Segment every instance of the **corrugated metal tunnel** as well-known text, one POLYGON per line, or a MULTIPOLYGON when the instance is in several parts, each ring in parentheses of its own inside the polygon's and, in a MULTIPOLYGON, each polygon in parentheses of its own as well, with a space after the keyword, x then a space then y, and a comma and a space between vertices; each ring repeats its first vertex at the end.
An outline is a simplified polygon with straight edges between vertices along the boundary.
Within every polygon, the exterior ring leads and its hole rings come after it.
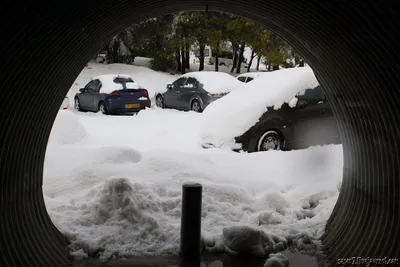
POLYGON ((400 36, 399 4, 395 1, 353 1, 227 0, 210 1, 194 0, 105 0, 101 1, 81 0, 67 0, 43 1, 17 0, 9 3, 9 7, 2 6, 0 18, 2 22, 0 48, 0 88, 1 92, 0 117, 0 266, 63 266, 68 264, 67 241, 51 222, 45 207, 42 190, 43 166, 48 138, 60 105, 73 82, 87 62, 111 37, 131 24, 159 15, 185 10, 204 10, 207 3, 210 10, 229 12, 249 18, 261 23, 281 36, 304 56, 325 89, 339 121, 344 152, 343 183, 337 204, 326 226, 326 232, 323 241, 328 260, 335 266, 338 258, 357 257, 400 257, 400 207, 399 203, 400 189, 400 113, 400 49, 397 41, 400 36))

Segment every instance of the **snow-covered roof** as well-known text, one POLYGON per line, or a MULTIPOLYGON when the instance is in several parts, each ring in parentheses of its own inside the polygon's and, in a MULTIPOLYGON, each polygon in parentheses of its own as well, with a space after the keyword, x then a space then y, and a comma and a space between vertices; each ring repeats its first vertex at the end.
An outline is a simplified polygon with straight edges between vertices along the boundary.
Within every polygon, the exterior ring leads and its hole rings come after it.
POLYGON ((207 71, 199 71, 195 72, 186 73, 180 77, 192 77, 194 78, 204 85, 205 90, 211 93, 218 93, 229 92, 243 85, 243 84, 234 77, 228 74, 223 72, 207 71))
POLYGON ((261 75, 268 74, 271 72, 245 72, 247 73, 243 73, 237 76, 236 77, 236 78, 243 77, 248 77, 255 78, 260 76, 261 75))
POLYGON ((203 138, 215 144, 229 142, 235 137, 244 133, 250 128, 257 123, 262 114, 267 111, 267 107, 273 107, 276 109, 280 108, 284 102, 289 103, 299 91, 310 88, 314 88, 319 84, 311 68, 307 67, 301 67, 281 70, 270 72, 260 76, 249 83, 242 83, 241 88, 233 91, 227 95, 213 102, 203 111, 204 121, 203 138))
POLYGON ((131 80, 135 82, 130 82, 126 83, 126 87, 130 89, 138 89, 142 87, 137 83, 135 81, 131 75, 125 74, 106 74, 104 75, 99 75, 93 78, 92 80, 99 79, 102 84, 102 86, 100 92, 103 93, 111 93, 114 91, 123 89, 123 87, 121 83, 116 83, 115 84, 114 79, 118 77, 124 78, 128 78, 133 79, 131 80))

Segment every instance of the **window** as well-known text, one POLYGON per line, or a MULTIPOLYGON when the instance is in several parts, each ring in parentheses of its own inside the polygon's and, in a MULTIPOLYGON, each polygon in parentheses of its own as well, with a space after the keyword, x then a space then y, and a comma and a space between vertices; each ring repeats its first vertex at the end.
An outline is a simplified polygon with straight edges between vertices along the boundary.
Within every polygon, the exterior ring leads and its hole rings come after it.
POLYGON ((96 90, 98 86, 99 80, 93 80, 89 82, 85 87, 86 90, 90 91, 94 91, 96 90))
POLYGON ((117 77, 112 81, 115 83, 120 83, 135 82, 129 77, 117 77))
POLYGON ((186 81, 183 87, 190 89, 191 88, 196 88, 198 84, 198 82, 195 78, 191 77, 189 77, 186 81))
POLYGON ((102 84, 100 80, 95 80, 97 81, 97 85, 95 91, 94 89, 95 92, 99 92, 102 86, 102 84))
POLYGON ((241 76, 243 77, 238 77, 238 80, 242 82, 245 82, 246 78, 247 77, 241 76))
POLYGON ((321 86, 318 86, 313 89, 307 89, 300 92, 296 95, 297 98, 301 100, 306 100, 311 102, 320 101, 324 101, 325 99, 325 95, 323 91, 321 86))
POLYGON ((180 78, 174 82, 172 83, 174 84, 172 84, 174 88, 178 88, 183 87, 185 83, 187 78, 185 77, 181 77, 183 78, 180 78))
POLYGON ((248 77, 246 81, 246 83, 247 83, 253 80, 253 78, 252 77, 248 77))

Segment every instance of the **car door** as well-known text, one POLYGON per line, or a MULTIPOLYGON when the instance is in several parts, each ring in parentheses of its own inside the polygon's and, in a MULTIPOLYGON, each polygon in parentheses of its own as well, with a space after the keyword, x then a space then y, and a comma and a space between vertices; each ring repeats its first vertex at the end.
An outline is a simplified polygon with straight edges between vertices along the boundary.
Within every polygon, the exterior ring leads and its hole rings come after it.
POLYGON ((168 108, 179 109, 179 98, 181 90, 181 89, 186 81, 187 78, 186 77, 182 77, 173 82, 171 88, 168 89, 163 95, 164 99, 164 103, 168 108))
POLYGON ((91 110, 92 102, 92 96, 91 92, 95 89, 95 84, 96 84, 95 80, 92 80, 85 86, 83 92, 82 91, 79 95, 79 99, 81 107, 87 110, 91 110))
POLYGON ((100 87, 99 89, 100 81, 97 79, 91 82, 87 89, 86 98, 87 106, 88 104, 87 108, 92 111, 97 111, 98 109, 98 102, 95 101, 98 99, 99 91, 100 87))
POLYGON ((102 84, 100 80, 95 80, 95 87, 92 93, 92 106, 93 106, 95 111, 98 111, 99 109, 99 104, 102 99, 103 101, 103 97, 100 91, 102 87, 102 84))
POLYGON ((181 88, 178 99, 179 105, 179 109, 187 111, 191 110, 191 102, 194 97, 199 94, 198 82, 195 78, 191 77, 188 77, 185 82, 181 88))
POLYGON ((311 88, 300 92, 296 95, 298 99, 297 105, 293 109, 292 119, 293 121, 293 128, 290 142, 292 147, 297 148, 304 148, 309 146, 320 145, 331 143, 331 139, 334 134, 333 130, 336 124, 336 122, 330 111, 330 106, 320 85, 315 88, 311 88))

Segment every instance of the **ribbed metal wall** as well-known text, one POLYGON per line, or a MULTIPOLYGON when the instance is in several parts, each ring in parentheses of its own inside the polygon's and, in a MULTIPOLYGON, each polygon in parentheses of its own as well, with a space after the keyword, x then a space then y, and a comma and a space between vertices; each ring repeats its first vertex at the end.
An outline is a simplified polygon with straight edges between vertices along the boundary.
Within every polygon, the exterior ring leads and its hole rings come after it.
POLYGON ((338 202, 326 228, 326 234, 323 240, 328 258, 333 265, 342 257, 400 257, 399 205, 400 187, 399 115, 400 97, 400 74, 399 18, 400 10, 396 1, 348 1, 256 0, 251 1, 241 0, 198 1, 192 0, 65 0, 43 1, 17 0, 1 7, 0 77, 0 266, 32 266, 49 267, 62 266, 68 263, 66 247, 68 243, 51 222, 44 205, 42 188, 43 166, 47 142, 52 126, 62 100, 75 79, 88 61, 101 48, 103 43, 130 24, 163 14, 186 10, 204 10, 207 3, 210 10, 226 11, 258 21, 277 33, 294 47, 305 57, 326 90, 340 124, 344 153, 344 171, 342 187, 338 202))

